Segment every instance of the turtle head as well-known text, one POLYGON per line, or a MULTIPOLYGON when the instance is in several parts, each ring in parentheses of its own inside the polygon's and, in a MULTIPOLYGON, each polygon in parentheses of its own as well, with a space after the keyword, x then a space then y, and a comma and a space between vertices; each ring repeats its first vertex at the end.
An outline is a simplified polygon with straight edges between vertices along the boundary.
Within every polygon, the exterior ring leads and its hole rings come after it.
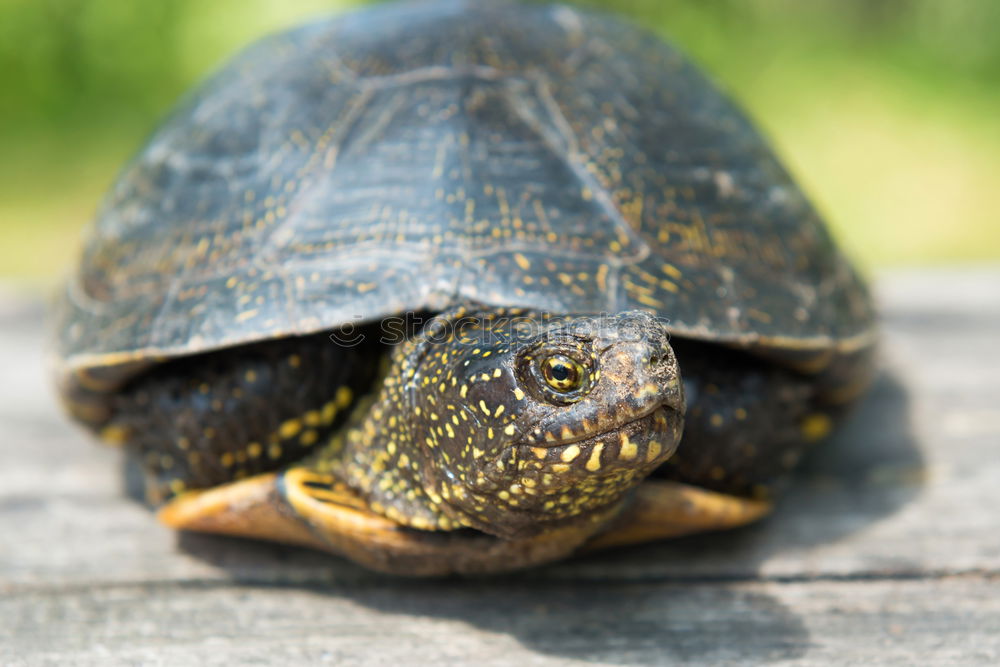
POLYGON ((405 373, 410 439, 418 464, 419 484, 442 512, 461 524, 506 538, 528 535, 556 522, 583 519, 603 508, 609 508, 675 451, 683 427, 684 401, 680 374, 664 328, 653 316, 637 311, 611 316, 549 318, 523 311, 497 310, 453 317, 426 330, 417 341, 405 373))

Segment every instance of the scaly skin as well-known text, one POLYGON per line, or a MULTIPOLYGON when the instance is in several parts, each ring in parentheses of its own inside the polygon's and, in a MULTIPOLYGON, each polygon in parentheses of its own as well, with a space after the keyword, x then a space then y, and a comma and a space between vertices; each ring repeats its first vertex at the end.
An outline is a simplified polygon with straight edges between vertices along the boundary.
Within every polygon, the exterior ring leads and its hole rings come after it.
POLYGON ((420 529, 450 530, 468 526, 504 538, 523 537, 612 505, 674 453, 682 429, 684 406, 677 365, 661 324, 638 310, 611 317, 546 319, 540 314, 514 309, 477 310, 460 307, 434 320, 419 336, 398 348, 377 399, 363 416, 305 466, 333 473, 368 499, 373 510, 401 524, 420 529), (546 364, 577 364, 578 378, 545 380, 546 364), (536 330, 522 335, 511 329, 519 324, 536 330))

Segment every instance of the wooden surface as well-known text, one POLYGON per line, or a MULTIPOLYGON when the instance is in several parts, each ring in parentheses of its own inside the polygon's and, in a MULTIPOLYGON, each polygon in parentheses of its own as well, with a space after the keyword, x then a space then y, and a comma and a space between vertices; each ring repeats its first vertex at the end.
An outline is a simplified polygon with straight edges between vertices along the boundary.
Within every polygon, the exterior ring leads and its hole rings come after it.
POLYGON ((43 368, 42 307, 7 290, 0 302, 0 664, 231 664, 237 662, 363 664, 642 664, 685 662, 716 664, 1000 664, 1000 273, 999 268, 883 273, 877 283, 884 321, 883 376, 834 442, 813 453, 774 516, 755 527, 580 559, 502 579, 411 582, 371 574, 340 560, 314 552, 254 542, 171 533, 125 496, 119 454, 97 446, 63 420, 54 403, 43 368))

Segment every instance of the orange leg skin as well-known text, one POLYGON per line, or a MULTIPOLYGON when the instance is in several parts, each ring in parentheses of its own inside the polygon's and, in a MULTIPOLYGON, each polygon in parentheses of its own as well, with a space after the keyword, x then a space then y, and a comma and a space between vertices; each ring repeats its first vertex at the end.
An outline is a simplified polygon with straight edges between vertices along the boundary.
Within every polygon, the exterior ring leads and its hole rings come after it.
POLYGON ((158 519, 172 528, 271 540, 336 552, 377 571, 414 576, 433 576, 457 573, 472 574, 507 571, 557 560, 578 551, 589 551, 744 525, 764 516, 771 508, 770 503, 723 495, 674 482, 648 480, 641 485, 626 508, 615 516, 615 507, 574 525, 555 527, 535 536, 517 540, 502 540, 483 534, 429 532, 406 529, 366 508, 364 501, 342 484, 328 477, 298 467, 282 473, 268 473, 204 491, 184 493, 159 510, 158 519))
POLYGON ((277 489, 277 473, 268 473, 204 491, 195 491, 182 494, 166 504, 157 513, 157 518, 167 526, 181 530, 263 539, 295 544, 317 548, 328 548, 301 522, 296 520, 291 512, 284 508, 277 489))
POLYGON ((703 532, 730 529, 751 523, 771 512, 772 503, 726 495, 675 482, 647 479, 636 490, 631 502, 606 530, 586 543, 583 550, 589 551, 653 541, 703 532))
POLYGON ((325 475, 300 468, 293 468, 283 473, 269 473, 207 490, 184 493, 168 503, 157 514, 162 523, 177 529, 264 539, 307 546, 339 554, 374 570, 407 576, 436 576, 452 574, 477 574, 510 571, 567 557, 611 519, 616 508, 595 514, 574 525, 555 527, 536 536, 513 540, 503 540, 484 534, 419 531, 403 527, 367 509, 363 500, 342 484, 325 475))

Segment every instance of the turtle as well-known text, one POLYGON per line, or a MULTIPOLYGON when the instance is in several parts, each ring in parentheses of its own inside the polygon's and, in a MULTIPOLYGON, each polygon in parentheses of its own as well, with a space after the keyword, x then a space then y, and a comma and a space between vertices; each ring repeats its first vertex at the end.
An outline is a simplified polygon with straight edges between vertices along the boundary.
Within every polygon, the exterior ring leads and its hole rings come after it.
POLYGON ((800 456, 826 434, 871 381, 877 336, 871 292, 748 116, 677 50, 644 29, 601 12, 560 5, 436 0, 380 5, 296 26, 252 45, 186 96, 121 173, 97 213, 77 267, 59 293, 52 320, 57 386, 70 415, 143 467, 147 498, 162 522, 174 528, 279 541, 328 550, 374 570, 416 576, 502 572, 547 563, 581 552, 745 525, 767 515, 800 456))

